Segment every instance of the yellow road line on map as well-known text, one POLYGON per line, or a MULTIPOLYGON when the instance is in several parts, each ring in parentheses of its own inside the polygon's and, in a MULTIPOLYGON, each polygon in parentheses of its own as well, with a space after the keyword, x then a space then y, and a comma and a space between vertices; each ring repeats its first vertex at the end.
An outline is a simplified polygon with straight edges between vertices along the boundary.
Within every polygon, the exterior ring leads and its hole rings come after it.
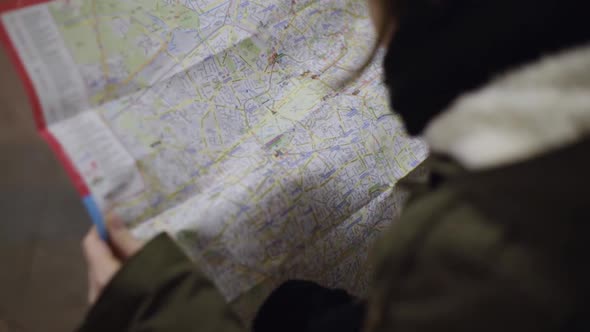
POLYGON ((121 84, 122 85, 126 85, 130 83, 137 75, 153 62, 163 51, 167 49, 170 40, 166 40, 165 42, 151 58, 140 66, 140 67, 126 78, 121 84))
POLYGON ((93 28, 96 34, 96 38, 97 44, 99 48, 101 65, 105 82, 108 82, 109 73, 109 69, 104 48, 99 27, 99 17, 97 11, 97 0, 92 0, 91 6, 92 14, 94 18, 93 23, 93 28))

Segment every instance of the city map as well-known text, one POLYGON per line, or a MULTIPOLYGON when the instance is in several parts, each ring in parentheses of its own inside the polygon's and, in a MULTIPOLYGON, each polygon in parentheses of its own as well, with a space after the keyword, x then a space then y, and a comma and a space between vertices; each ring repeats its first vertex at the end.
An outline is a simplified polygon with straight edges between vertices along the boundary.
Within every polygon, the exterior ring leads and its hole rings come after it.
POLYGON ((32 99, 40 132, 61 157, 78 188, 98 217, 110 208, 128 223, 137 237, 148 239, 163 231, 170 233, 230 301, 269 278, 306 278, 348 288, 358 288, 364 283, 366 250, 379 231, 394 221, 406 196, 394 184, 425 160, 428 148, 421 142, 407 137, 398 118, 390 111, 378 59, 357 81, 342 88, 342 84, 365 62, 376 38, 363 0, 67 0, 49 1, 22 1, 2 9, 3 42, 16 58, 32 99))

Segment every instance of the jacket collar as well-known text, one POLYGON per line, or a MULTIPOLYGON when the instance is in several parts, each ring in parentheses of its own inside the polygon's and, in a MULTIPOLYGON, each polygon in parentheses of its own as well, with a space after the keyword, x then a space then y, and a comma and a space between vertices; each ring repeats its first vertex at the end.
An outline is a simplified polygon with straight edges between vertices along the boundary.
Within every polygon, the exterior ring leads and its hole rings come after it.
POLYGON ((445 112, 434 118, 425 130, 424 135, 433 152, 450 155, 468 169, 485 169, 525 160, 583 139, 590 134, 590 45, 566 51, 520 68, 496 79, 478 91, 466 94, 457 99, 445 112))

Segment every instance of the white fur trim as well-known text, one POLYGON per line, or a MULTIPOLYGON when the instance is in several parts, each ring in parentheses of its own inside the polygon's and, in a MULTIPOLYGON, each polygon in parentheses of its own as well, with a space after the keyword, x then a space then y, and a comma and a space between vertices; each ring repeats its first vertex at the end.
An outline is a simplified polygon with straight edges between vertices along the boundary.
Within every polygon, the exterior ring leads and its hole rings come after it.
POLYGON ((573 50, 553 56, 511 72, 494 80, 482 89, 462 96, 446 111, 434 119, 425 130, 425 137, 432 151, 449 154, 469 169, 478 169, 489 168, 524 160, 574 142, 590 134, 590 46, 573 50))

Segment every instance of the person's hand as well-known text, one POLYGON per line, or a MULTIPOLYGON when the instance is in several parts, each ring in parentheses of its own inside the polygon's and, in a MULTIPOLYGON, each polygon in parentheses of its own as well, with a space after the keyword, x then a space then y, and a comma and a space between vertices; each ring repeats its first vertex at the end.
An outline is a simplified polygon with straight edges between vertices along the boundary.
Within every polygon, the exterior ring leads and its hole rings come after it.
POLYGON ((125 261, 139 251, 145 243, 134 238, 126 227, 118 217, 108 216, 106 225, 109 236, 109 242, 107 243, 101 239, 95 227, 91 229, 84 239, 82 245, 88 269, 88 279, 89 287, 88 300, 91 305, 97 300, 103 289, 110 281, 125 261))

